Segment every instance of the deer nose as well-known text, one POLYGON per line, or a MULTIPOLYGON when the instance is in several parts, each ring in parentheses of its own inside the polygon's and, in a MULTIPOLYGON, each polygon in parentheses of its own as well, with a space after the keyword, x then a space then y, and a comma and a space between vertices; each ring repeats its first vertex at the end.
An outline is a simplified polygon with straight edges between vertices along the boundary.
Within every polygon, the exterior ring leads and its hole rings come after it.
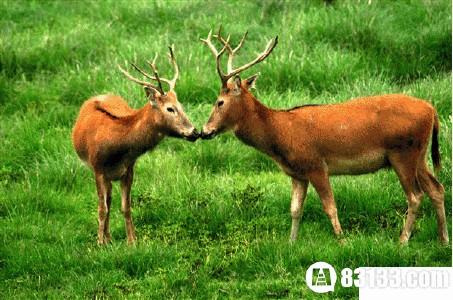
POLYGON ((203 129, 199 136, 200 136, 201 139, 211 139, 213 136, 213 132, 211 131, 212 132, 208 132, 203 129))
POLYGON ((195 127, 190 134, 189 136, 186 136, 186 139, 189 141, 193 142, 197 140, 200 136, 200 134, 195 127))

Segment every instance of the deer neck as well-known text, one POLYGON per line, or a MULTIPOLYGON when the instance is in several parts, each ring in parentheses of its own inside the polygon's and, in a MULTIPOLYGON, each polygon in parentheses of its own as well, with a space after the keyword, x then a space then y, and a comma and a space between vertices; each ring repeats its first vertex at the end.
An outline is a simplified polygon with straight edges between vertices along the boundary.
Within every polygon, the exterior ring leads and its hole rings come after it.
POLYGON ((236 137, 246 144, 266 153, 271 138, 272 140, 272 124, 268 124, 274 111, 266 107, 253 97, 251 98, 245 101, 242 117, 240 118, 234 131, 236 137))
POLYGON ((150 104, 147 104, 128 120, 129 124, 128 123, 129 132, 124 137, 124 143, 128 144, 131 148, 135 148, 139 151, 145 152, 153 148, 163 139, 164 135, 159 132, 157 124, 158 121, 155 110, 152 108, 150 104))

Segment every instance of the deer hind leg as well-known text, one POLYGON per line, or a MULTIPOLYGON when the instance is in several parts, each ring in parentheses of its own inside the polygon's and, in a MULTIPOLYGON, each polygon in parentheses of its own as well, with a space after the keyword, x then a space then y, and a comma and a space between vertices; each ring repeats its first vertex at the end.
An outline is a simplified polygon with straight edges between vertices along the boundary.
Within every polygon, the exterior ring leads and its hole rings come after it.
POLYGON ((422 167, 418 171, 418 176, 421 187, 426 194, 430 199, 435 209, 438 227, 438 235, 442 243, 448 243, 449 241, 448 233, 447 229, 445 212, 444 199, 444 189, 442 185, 430 171, 427 166, 423 158, 422 167))
POLYGON ((136 237, 134 229, 133 222, 131 214, 131 198, 130 193, 133 180, 133 167, 130 167, 128 171, 126 176, 121 181, 121 187, 122 209, 122 213, 124 217, 127 239, 128 244, 135 244, 136 240, 136 237))
POLYGON ((299 181, 293 178, 292 183, 293 194, 291 204, 292 229, 291 232, 290 241, 295 243, 298 233, 300 220, 302 215, 304 203, 306 196, 308 185, 308 181, 299 181))
POLYGON ((337 209, 328 176, 328 174, 324 171, 320 172, 314 172, 310 174, 309 179, 313 186, 317 192, 321 200, 324 211, 329 218, 332 224, 334 231, 337 236, 342 234, 342 231, 340 223, 338 219, 337 213, 337 209))
POLYGON ((410 238, 412 229, 415 222, 417 211, 423 197, 423 192, 420 186, 417 174, 417 170, 418 160, 415 158, 418 156, 419 152, 409 154, 405 153, 400 153, 389 156, 389 160, 399 179, 406 196, 408 205, 406 221, 400 237, 400 244, 406 244, 410 238))
POLYGON ((96 184, 98 197, 98 220, 99 224, 98 233, 98 245, 106 244, 110 242, 109 215, 111 200, 112 186, 110 181, 105 180, 104 176, 101 174, 96 174, 95 177, 96 184))

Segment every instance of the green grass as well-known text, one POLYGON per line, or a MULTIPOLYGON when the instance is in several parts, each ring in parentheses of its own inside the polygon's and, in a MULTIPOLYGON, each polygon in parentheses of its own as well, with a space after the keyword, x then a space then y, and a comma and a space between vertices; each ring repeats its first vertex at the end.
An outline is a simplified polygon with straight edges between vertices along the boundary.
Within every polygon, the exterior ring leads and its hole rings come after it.
MULTIPOLYGON (((221 23, 236 42, 247 28, 251 32, 237 59, 239 64, 248 61, 264 48, 266 39, 279 34, 279 44, 267 60, 244 74, 261 73, 255 95, 268 107, 285 108, 308 103, 335 103, 361 96, 389 93, 404 93, 433 102, 439 113, 441 124, 440 143, 443 168, 436 175, 445 186, 447 219, 451 231, 451 135, 451 3, 447 1, 339 1, 327 7, 322 1, 233 1, 229 2, 129 1, 1 1, 0 36, 0 250, 0 298, 11 298, 176 298, 227 299, 246 298, 319 298, 305 285, 305 271, 315 261, 327 261, 337 269, 365 266, 452 266, 451 245, 441 246, 438 242, 434 209, 427 199, 423 202, 408 247, 399 247, 398 240, 404 220, 406 201, 395 174, 388 171, 357 177, 348 176, 331 178, 338 205, 340 222, 345 230, 345 243, 341 244, 336 238, 314 190, 310 186, 297 244, 289 244, 291 182, 269 158, 242 144, 230 133, 211 140, 193 143, 167 138, 152 152, 139 159, 133 189, 133 213, 138 239, 137 247, 127 247, 123 219, 120 212, 119 187, 115 185, 111 223, 113 244, 99 249, 96 242, 97 220, 95 184, 91 173, 76 156, 70 140, 72 127, 82 102, 96 94, 113 93, 124 97, 133 108, 145 105, 143 90, 120 75, 115 65, 132 59, 141 66, 157 52, 163 57, 168 45, 175 44, 175 53, 181 72, 176 91, 190 118, 199 129, 209 115, 220 85, 211 51, 198 40, 221 23)), ((338 298, 358 298, 358 289, 337 286, 334 295, 338 298)), ((162 58, 159 63, 160 74, 169 74, 172 65, 162 58)))

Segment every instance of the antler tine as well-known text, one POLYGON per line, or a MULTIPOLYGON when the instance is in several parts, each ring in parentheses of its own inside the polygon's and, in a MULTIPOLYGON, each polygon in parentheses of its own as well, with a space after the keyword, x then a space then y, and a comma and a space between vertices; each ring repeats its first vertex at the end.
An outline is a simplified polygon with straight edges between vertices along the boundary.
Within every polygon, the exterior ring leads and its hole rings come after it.
POLYGON ((244 35, 241 40, 241 41, 237 47, 233 50, 234 53, 238 51, 242 46, 244 42, 244 41, 247 36, 249 32, 248 29, 244 34, 244 35))
POLYGON ((221 78, 223 87, 224 86, 226 86, 228 79, 227 75, 224 74, 221 69, 220 62, 220 58, 221 56, 229 46, 228 43, 230 39, 230 35, 229 35, 226 41, 226 44, 218 54, 216 58, 216 64, 218 73, 221 78))
POLYGON ((133 63, 129 61, 129 65, 130 64, 140 73, 144 76, 148 78, 149 79, 156 80, 156 78, 155 78, 143 71, 139 68, 133 63))
POLYGON ((162 85, 162 82, 158 75, 158 72, 156 68, 155 63, 158 57, 158 54, 157 51, 154 59, 152 63, 151 64, 148 60, 147 62, 152 68, 155 76, 156 77, 151 79, 157 80, 158 84, 159 92, 161 92, 163 95, 164 93, 162 85))
POLYGON ((159 84, 157 86, 153 84, 139 80, 135 78, 126 71, 118 64, 118 67, 123 74, 130 80, 141 85, 146 86, 152 88, 156 90, 163 95, 165 93, 162 86, 162 82, 164 82, 170 86, 170 90, 174 90, 177 81, 179 77, 179 70, 175 58, 173 51, 173 46, 169 47, 170 53, 168 54, 172 61, 173 66, 175 70, 175 74, 172 80, 165 79, 159 77, 158 72, 156 68, 156 61, 158 57, 157 51, 152 63, 148 61, 147 62, 151 67, 155 76, 152 76, 139 68, 138 66, 131 62, 129 62, 134 68, 136 70, 141 74, 147 78, 152 80, 156 80, 159 84))
POLYGON ((221 22, 219 25, 219 27, 218 31, 217 36, 221 36, 222 24, 221 22))
POLYGON ((172 80, 170 82, 169 80, 170 89, 173 90, 174 90, 176 83, 179 77, 179 69, 177 65, 173 51, 173 47, 175 46, 171 45, 173 46, 169 46, 170 53, 169 54, 170 57, 174 68, 175 70, 175 74, 172 80))
POLYGON ((223 39, 220 34, 220 29, 219 27, 218 35, 214 35, 214 37, 218 39, 222 44, 226 46, 229 52, 229 55, 227 69, 228 67, 227 72, 230 73, 233 71, 232 63, 234 54, 241 48, 247 35, 248 35, 248 30, 245 32, 241 40, 241 41, 235 49, 233 50, 229 44, 228 43, 228 42, 223 39))
POLYGON ((273 39, 269 40, 264 51, 256 57, 253 61, 238 68, 234 69, 232 67, 232 63, 234 54, 241 48, 248 34, 248 31, 245 32, 240 42, 236 48, 233 50, 229 44, 230 35, 226 41, 221 37, 222 24, 220 24, 217 35, 213 36, 220 41, 224 46, 221 52, 217 52, 215 47, 211 41, 212 31, 211 29, 206 39, 199 38, 200 40, 207 44, 216 57, 217 70, 221 78, 223 87, 226 87, 228 80, 242 71, 245 70, 262 61, 271 53, 276 46, 278 42, 278 36, 273 39), (221 71, 219 59, 220 57, 227 48, 229 52, 228 67, 228 72, 226 75, 221 71))
MULTIPOLYGON (((134 64, 131 61, 130 63, 136 70, 144 76, 152 80, 154 80, 158 81, 158 85, 161 87, 162 86, 162 82, 164 82, 169 85, 171 90, 174 90, 177 81, 179 77, 179 71, 173 52, 173 48, 169 47, 170 48, 170 52, 168 55, 172 60, 173 65, 175 70, 175 75, 173 79, 171 80, 165 79, 167 78, 162 78, 158 76, 158 72, 155 65, 158 56, 157 52, 153 62, 147 61, 149 60, 146 61, 152 68, 155 75, 154 77, 148 74, 139 68, 134 64)), ((156 89, 161 89, 158 87, 156 87, 156 89)), ((162 91, 163 93, 163 89, 162 87, 162 91)))
POLYGON ((211 41, 212 32, 212 28, 208 34, 208 37, 206 39, 200 38, 201 41, 207 44, 210 49, 216 57, 218 56, 218 52, 214 46, 211 41))
MULTIPOLYGON (((225 51, 229 46, 228 44, 230 37, 229 35, 225 44, 225 45, 219 53, 213 44, 212 44, 211 40, 212 34, 212 30, 210 30, 210 31, 207 38, 206 39, 200 38, 201 41, 208 45, 208 46, 213 53, 215 57, 217 69, 219 75, 221 79, 224 86, 225 86, 228 79, 224 73, 222 71, 220 65, 220 57, 225 51)), ((221 24, 219 28, 219 34, 221 30, 221 24)))
POLYGON ((227 48, 230 48, 229 43, 228 45, 231 36, 229 34, 225 43, 225 45, 222 49, 218 54, 217 56, 219 57, 224 53, 227 48))
POLYGON ((233 70, 227 74, 228 79, 244 70, 245 70, 262 61, 271 53, 276 46, 278 42, 278 36, 273 40, 271 39, 266 46, 265 50, 260 54, 258 55, 256 59, 251 62, 233 70))
MULTIPOLYGON (((221 42, 225 45, 224 46, 220 52, 219 52, 217 56, 220 57, 224 52, 227 49, 231 50, 231 48, 228 43, 229 43, 230 37, 230 35, 228 35, 227 40, 221 42)), ((220 23, 217 36, 215 34, 214 37, 216 38, 221 35, 222 24, 220 23)))
POLYGON ((213 37, 217 39, 224 45, 222 51, 218 52, 214 46, 211 41, 212 33, 212 29, 209 33, 207 39, 200 39, 207 44, 216 57, 217 70, 222 80, 223 85, 225 86, 229 79, 237 74, 242 71, 249 68, 258 63, 264 60, 274 49, 278 42, 278 36, 274 39, 269 41, 266 46, 264 52, 258 55, 256 59, 249 63, 233 70, 233 59, 235 54, 241 49, 248 34, 248 31, 245 32, 240 42, 234 50, 229 44, 230 35, 226 41, 221 35, 222 29, 222 24, 220 24, 216 35, 213 37), (221 70, 220 65, 219 58, 226 49, 229 53, 227 74, 224 74, 221 70))
POLYGON ((135 78, 122 68, 120 64, 117 65, 120 71, 130 80, 143 86, 144 86, 158 90, 158 87, 150 83, 139 80, 135 78))

